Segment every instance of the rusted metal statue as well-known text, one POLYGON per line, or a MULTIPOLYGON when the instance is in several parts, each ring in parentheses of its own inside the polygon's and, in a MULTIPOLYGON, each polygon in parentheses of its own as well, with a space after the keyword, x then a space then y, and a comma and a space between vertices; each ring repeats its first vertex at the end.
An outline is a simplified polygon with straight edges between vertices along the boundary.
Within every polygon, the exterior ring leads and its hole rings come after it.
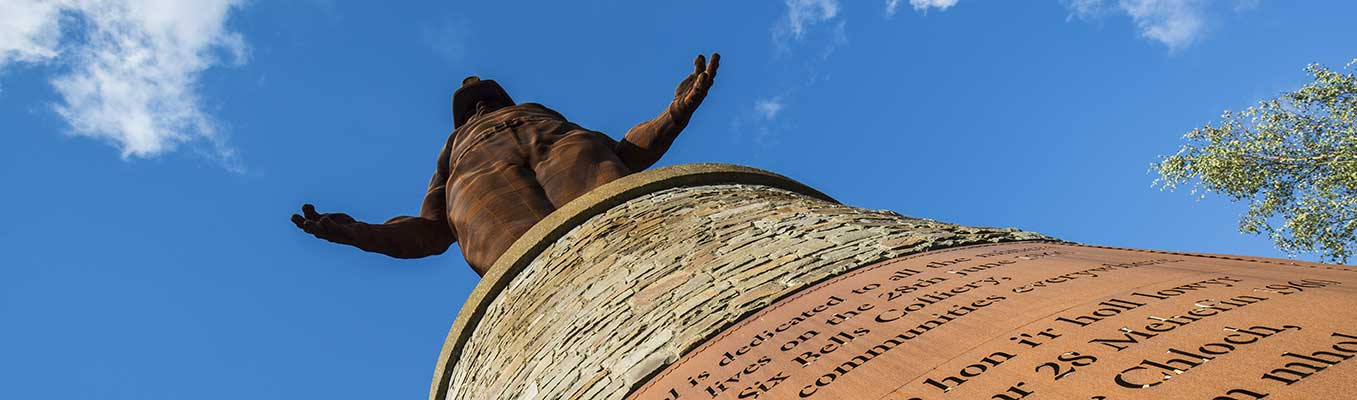
POLYGON ((713 54, 709 63, 701 54, 695 60, 694 70, 679 84, 672 102, 658 117, 632 127, 620 142, 567 121, 564 116, 538 103, 516 104, 495 81, 468 77, 453 95, 454 130, 441 151, 419 216, 399 216, 380 224, 363 223, 343 213, 318 213, 311 204, 302 205, 302 215, 293 214, 290 219, 301 229, 315 237, 398 258, 417 258, 440 254, 457 241, 469 265, 482 276, 519 236, 555 209, 602 184, 650 167, 663 155, 689 121, 711 87, 719 65, 720 54, 713 54))

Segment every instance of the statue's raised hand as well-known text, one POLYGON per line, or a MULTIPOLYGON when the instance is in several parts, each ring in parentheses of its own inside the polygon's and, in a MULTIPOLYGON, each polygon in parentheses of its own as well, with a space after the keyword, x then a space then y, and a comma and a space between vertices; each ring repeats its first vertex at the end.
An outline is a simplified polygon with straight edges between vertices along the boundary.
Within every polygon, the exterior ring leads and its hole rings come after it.
POLYGON ((676 91, 674 100, 670 106, 669 111, 673 117, 682 121, 687 121, 692 115, 704 99, 713 84, 716 73, 719 67, 720 57, 719 53, 713 53, 709 63, 704 55, 698 55, 694 61, 694 71, 681 82, 676 91))
POLYGON ((298 228, 319 238, 342 244, 355 245, 355 231, 362 223, 343 213, 318 213, 312 204, 303 204, 302 209, 302 215, 293 214, 290 219, 298 228))

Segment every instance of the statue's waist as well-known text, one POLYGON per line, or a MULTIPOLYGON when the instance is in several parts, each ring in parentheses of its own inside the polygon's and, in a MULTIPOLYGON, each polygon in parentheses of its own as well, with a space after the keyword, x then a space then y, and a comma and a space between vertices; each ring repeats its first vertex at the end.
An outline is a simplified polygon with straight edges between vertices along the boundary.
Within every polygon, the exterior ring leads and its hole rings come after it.
POLYGON ((451 174, 455 177, 457 168, 469 154, 480 152, 490 152, 509 151, 505 146, 517 147, 518 138, 496 138, 502 135, 531 134, 535 132, 547 133, 552 132, 557 133, 576 130, 580 128, 556 114, 522 112, 499 115, 490 115, 475 124, 468 124, 465 130, 460 129, 452 145, 450 164, 451 174), (482 149, 488 142, 498 143, 482 149), (513 143, 502 143, 503 139, 513 143))
POLYGON ((553 120, 566 121, 563 115, 536 103, 525 103, 498 109, 482 115, 475 116, 461 127, 457 131, 459 141, 462 135, 473 136, 476 132, 488 129, 496 129, 500 125, 516 120, 553 120))

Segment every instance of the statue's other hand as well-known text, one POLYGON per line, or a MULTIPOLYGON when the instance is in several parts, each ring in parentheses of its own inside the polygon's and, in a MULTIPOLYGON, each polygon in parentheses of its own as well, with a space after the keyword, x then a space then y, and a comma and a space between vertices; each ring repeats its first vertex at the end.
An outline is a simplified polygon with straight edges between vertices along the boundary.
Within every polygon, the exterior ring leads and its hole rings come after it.
POLYGON ((674 100, 671 104, 670 112, 685 120, 698 108, 713 84, 720 61, 720 54, 714 52, 709 63, 704 55, 698 55, 694 61, 694 71, 681 82, 676 91, 674 100))
POLYGON ((319 238, 337 243, 355 245, 355 238, 354 231, 361 223, 346 214, 340 213, 318 213, 312 204, 303 204, 301 215, 293 214, 290 219, 298 228, 319 238))

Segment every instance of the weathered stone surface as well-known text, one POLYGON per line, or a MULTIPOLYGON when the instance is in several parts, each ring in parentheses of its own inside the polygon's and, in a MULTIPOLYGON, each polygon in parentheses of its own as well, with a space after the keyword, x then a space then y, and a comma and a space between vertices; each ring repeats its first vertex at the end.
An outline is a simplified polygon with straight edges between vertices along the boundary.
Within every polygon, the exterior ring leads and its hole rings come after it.
POLYGON ((725 184, 669 188, 637 197, 586 220, 539 252, 490 302, 449 365, 446 399, 542 398, 620 399, 654 373, 709 337, 764 306, 803 287, 869 263, 943 247, 1009 241, 1047 239, 1038 234, 1011 229, 967 227, 846 206, 799 193, 757 184, 725 184))

